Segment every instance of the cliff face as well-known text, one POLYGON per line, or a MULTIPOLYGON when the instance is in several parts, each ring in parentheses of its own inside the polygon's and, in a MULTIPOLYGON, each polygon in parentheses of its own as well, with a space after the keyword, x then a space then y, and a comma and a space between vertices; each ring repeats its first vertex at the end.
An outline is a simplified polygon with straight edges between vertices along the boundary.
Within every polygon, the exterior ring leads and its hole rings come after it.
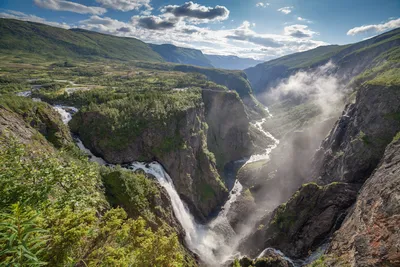
POLYGON ((217 169, 217 163, 221 172, 226 163, 248 156, 252 153, 254 147, 248 131, 250 125, 243 104, 234 92, 203 90, 201 102, 171 115, 162 121, 151 121, 141 131, 138 135, 132 135, 128 142, 119 148, 108 145, 110 141, 114 141, 117 137, 104 133, 91 133, 91 129, 104 119, 100 112, 80 112, 76 114, 70 124, 73 131, 79 134, 84 142, 92 151, 101 156, 108 162, 116 164, 128 163, 135 161, 149 161, 156 160, 162 164, 171 177, 180 196, 188 205, 192 212, 199 220, 203 220, 219 207, 226 200, 228 192, 217 169))
POLYGON ((202 90, 202 97, 205 104, 206 117, 206 121, 209 127, 208 131, 207 140, 209 150, 214 153, 219 170, 221 169, 229 162, 238 160, 251 155, 254 151, 254 146, 249 133, 249 120, 246 115, 244 106, 237 94, 233 92, 202 90))
MULTIPOLYGON (((254 257, 263 249, 270 246, 279 249, 287 255, 296 258, 306 257, 309 250, 314 250, 339 228, 343 220, 356 200, 359 189, 372 174, 373 175, 364 186, 356 204, 348 216, 342 228, 335 236, 330 249, 330 259, 338 258, 342 254, 346 254, 347 262, 358 262, 355 266, 376 266, 390 258, 395 264, 398 259, 398 244, 389 235, 398 236, 398 230, 398 205, 393 203, 398 200, 397 161, 398 143, 389 147, 383 160, 386 147, 400 130, 399 113, 400 90, 398 86, 380 84, 364 83, 358 90, 355 103, 347 106, 343 114, 313 157, 311 153, 298 160, 306 165, 295 164, 293 168, 286 168, 272 157, 271 161, 262 167, 256 178, 249 179, 243 169, 239 174, 239 178, 243 180, 245 186, 253 187, 254 195, 273 199, 278 199, 285 195, 284 189, 276 196, 276 188, 292 188, 296 183, 314 181, 318 183, 304 186, 290 198, 288 202, 276 208, 272 214, 266 214, 259 224, 259 227, 241 247, 254 257), (380 162, 383 162, 378 170, 375 170, 380 162), (294 179, 297 172, 299 179, 294 179)), ((304 139, 299 139, 299 144, 308 147, 304 139)), ((275 152, 279 156, 282 147, 275 152)))
POLYGON ((341 215, 350 207, 355 200, 357 192, 357 186, 349 184, 335 183, 322 187, 312 183, 303 186, 290 198, 288 202, 281 205, 259 225, 257 230, 252 234, 243 246, 249 255, 253 256, 257 256, 264 248, 271 247, 281 250, 289 257, 298 258, 306 256, 310 250, 316 249, 323 242, 325 238, 334 228, 341 215))
POLYGON ((362 189, 353 208, 346 218, 341 228, 335 233, 327 253, 327 258, 331 261, 328 265, 335 266, 347 264, 353 266, 396 266, 400 265, 400 177, 400 140, 396 140, 387 147, 383 158, 374 174, 367 180, 362 189))
POLYGON ((342 116, 336 123, 330 134, 324 141, 321 147, 314 157, 312 178, 319 180, 324 183, 339 181, 354 183, 363 183, 367 179, 378 164, 383 155, 386 146, 390 143, 394 136, 400 129, 400 119, 399 121, 400 107, 398 104, 400 100, 400 91, 398 87, 394 86, 388 86, 368 85, 362 85, 357 94, 357 99, 355 104, 351 104, 347 106, 342 116))
POLYGON ((8 107, 4 106, 0 103, 0 132, 7 131, 23 143, 35 143, 32 141, 37 141, 46 148, 49 145, 44 140, 40 140, 38 133, 42 135, 53 145, 57 148, 60 148, 68 145, 72 143, 72 138, 68 129, 64 124, 56 111, 46 103, 42 103, 34 102, 19 98, 14 98, 18 101, 23 101, 20 103, 25 103, 19 107, 15 106, 8 107))
POLYGON ((204 115, 204 106, 191 107, 170 117, 163 123, 165 127, 160 127, 159 123, 151 123, 137 136, 133 138, 120 149, 115 149, 111 146, 104 146, 113 136, 92 135, 88 136, 85 129, 103 119, 99 113, 78 113, 72 122, 72 129, 80 134, 84 142, 96 153, 100 155, 108 162, 116 164, 128 163, 135 161, 149 161, 156 160, 162 164, 173 180, 176 188, 182 199, 186 201, 194 213, 201 219, 207 216, 224 200, 227 195, 226 189, 221 181, 211 154, 207 151, 207 128, 204 115))

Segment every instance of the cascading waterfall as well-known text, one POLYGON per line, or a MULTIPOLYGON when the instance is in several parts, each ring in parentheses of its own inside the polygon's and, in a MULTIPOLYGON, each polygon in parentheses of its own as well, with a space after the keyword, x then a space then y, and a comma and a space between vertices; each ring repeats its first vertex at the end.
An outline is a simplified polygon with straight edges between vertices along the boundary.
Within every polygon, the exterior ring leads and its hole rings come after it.
MULTIPOLYGON (((170 198, 174 213, 180 223, 186 232, 185 240, 189 249, 198 255, 204 263, 210 266, 220 266, 228 260, 233 258, 240 240, 244 235, 239 236, 235 233, 229 224, 227 216, 232 205, 240 195, 243 188, 239 181, 236 181, 231 191, 227 201, 216 218, 206 225, 198 224, 193 217, 185 203, 181 199, 175 188, 172 180, 168 174, 158 162, 145 163, 139 162, 132 162, 126 169, 134 171, 139 169, 155 177, 159 183, 167 192, 170 198)), ((266 119, 262 119, 253 125, 268 137, 275 141, 275 144, 266 149, 264 154, 252 156, 246 163, 267 159, 269 158, 269 153, 279 144, 279 140, 275 139, 272 135, 264 130, 262 126, 266 119)), ((65 125, 72 119, 72 115, 79 110, 73 107, 56 105, 54 109, 59 112, 65 125)), ((92 161, 99 163, 101 165, 112 165, 107 163, 101 158, 97 157, 88 149, 83 144, 81 140, 77 138, 77 146, 88 155, 92 161)))

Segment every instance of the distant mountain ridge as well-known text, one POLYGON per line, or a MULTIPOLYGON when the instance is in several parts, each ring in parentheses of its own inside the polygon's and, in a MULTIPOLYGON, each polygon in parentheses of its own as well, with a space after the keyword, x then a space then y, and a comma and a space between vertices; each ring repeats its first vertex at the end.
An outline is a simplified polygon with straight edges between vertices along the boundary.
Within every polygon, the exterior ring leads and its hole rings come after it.
POLYGON ((22 53, 40 55, 48 59, 65 59, 69 58, 82 59, 98 59, 129 60, 139 60, 157 62, 164 62, 163 58, 149 47, 146 43, 134 38, 123 38, 80 29, 73 29, 69 30, 53 27, 43 24, 32 22, 21 21, 12 19, 0 19, 0 53, 18 52, 22 53))
POLYGON ((194 65, 202 67, 215 67, 211 64, 210 60, 205 57, 201 50, 187 48, 179 47, 169 44, 163 44, 159 45, 155 44, 149 44, 150 48, 161 56, 166 62, 185 64, 194 65))
POLYGON ((400 52, 400 29, 398 28, 369 39, 354 44, 321 46, 314 49, 289 55, 263 63, 245 70, 255 92, 259 94, 267 91, 272 87, 276 86, 281 80, 287 78, 298 71, 312 69, 325 64, 330 61, 336 65, 336 72, 347 81, 369 69, 376 67, 389 60, 399 58, 400 52))
POLYGON ((252 67, 264 62, 264 61, 257 60, 250 58, 243 58, 235 56, 227 55, 228 56, 222 55, 215 55, 205 54, 205 57, 211 62, 214 67, 218 68, 234 70, 244 70, 244 69, 252 67))
POLYGON ((244 59, 236 57, 225 57, 230 59, 230 64, 221 64, 215 60, 215 57, 209 55, 205 56, 201 50, 188 48, 179 47, 169 44, 148 44, 134 38, 120 37, 77 28, 70 29, 68 30, 34 22, 0 18, 0 52, 5 53, 14 52, 39 55, 50 60, 78 59, 99 60, 108 59, 126 61, 133 60, 155 62, 168 62, 172 63, 192 65, 211 68, 241 69, 250 66, 242 63, 253 59, 244 59), (214 61, 215 65, 211 62, 210 58, 214 61))

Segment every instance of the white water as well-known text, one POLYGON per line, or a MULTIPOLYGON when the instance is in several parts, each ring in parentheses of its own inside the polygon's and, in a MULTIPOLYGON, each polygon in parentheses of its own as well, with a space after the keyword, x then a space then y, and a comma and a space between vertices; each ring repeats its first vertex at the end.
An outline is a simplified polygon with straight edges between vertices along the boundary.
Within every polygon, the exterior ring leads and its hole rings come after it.
MULTIPOLYGON (((265 149, 265 152, 261 154, 257 154, 253 155, 247 160, 246 164, 263 160, 269 160, 271 151, 277 147, 279 143, 279 140, 277 139, 268 132, 264 130, 262 126, 265 122, 268 119, 264 118, 263 119, 254 123, 253 125, 268 138, 272 140, 273 140, 274 144, 269 146, 265 149)), ((272 117, 271 113, 270 116, 272 117)))
MULTIPOLYGON (((243 187, 238 180, 236 181, 231 191, 227 201, 216 218, 206 225, 197 223, 186 205, 181 199, 175 188, 172 180, 168 174, 158 162, 145 163, 141 162, 132 162, 127 169, 134 171, 140 169, 156 178, 159 183, 167 192, 170 198, 174 213, 180 223, 186 232, 185 241, 189 249, 198 255, 203 262, 209 266, 220 266, 228 260, 240 255, 237 254, 237 248, 242 238, 247 235, 250 231, 237 235, 231 227, 226 217, 232 205, 241 194, 243 187)), ((252 162, 269 158, 269 153, 279 144, 279 140, 275 139, 272 135, 264 130, 262 126, 266 119, 255 123, 256 127, 268 137, 275 141, 274 145, 268 147, 264 154, 252 156, 246 163, 252 162)), ((64 123, 67 124, 71 119, 73 114, 78 111, 75 107, 55 106, 53 108, 59 112, 64 123)), ((90 156, 90 160, 98 163, 101 165, 108 165, 102 158, 94 156, 91 151, 84 146, 80 139, 77 139, 77 144, 80 149, 90 156)))
POLYGON ((27 91, 19 92, 16 94, 17 96, 28 97, 32 95, 32 94, 31 90, 27 91))
POLYGON ((76 107, 71 107, 59 105, 56 105, 52 107, 61 115, 62 120, 64 124, 68 124, 68 122, 72 119, 72 115, 77 112, 78 112, 78 109, 74 108, 76 107))

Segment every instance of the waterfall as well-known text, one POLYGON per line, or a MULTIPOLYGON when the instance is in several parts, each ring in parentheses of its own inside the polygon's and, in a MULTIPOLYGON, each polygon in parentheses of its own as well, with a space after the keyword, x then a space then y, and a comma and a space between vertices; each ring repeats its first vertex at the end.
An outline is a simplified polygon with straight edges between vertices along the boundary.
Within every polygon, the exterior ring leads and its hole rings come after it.
POLYGON ((78 110, 78 109, 74 107, 65 106, 59 105, 54 105, 53 107, 61 116, 62 120, 64 124, 68 124, 68 122, 72 119, 72 115, 79 111, 78 110))
MULTIPOLYGON (((132 171, 141 170, 155 177, 160 185, 166 190, 170 198, 174 213, 176 217, 186 232, 185 241, 189 249, 193 252, 199 255, 200 259, 208 266, 222 266, 226 261, 234 258, 239 243, 245 234, 238 235, 234 232, 227 219, 227 215, 232 205, 241 194, 243 187, 238 180, 236 181, 231 191, 227 201, 216 218, 206 225, 198 224, 191 214, 187 206, 180 198, 171 178, 161 165, 157 162, 146 163, 140 162, 133 162, 125 168, 132 171)), ((247 162, 252 162, 267 158, 269 153, 276 147, 279 141, 263 129, 262 124, 266 121, 264 119, 253 124, 266 136, 274 140, 275 144, 267 148, 265 153, 250 158, 247 162)), ((76 108, 72 107, 58 105, 53 108, 59 112, 65 125, 72 119, 72 115, 78 111, 76 108)), ((88 155, 91 161, 97 162, 101 165, 106 165, 113 166, 105 161, 101 158, 95 156, 90 150, 85 147, 80 139, 76 138, 78 147, 88 155)))

